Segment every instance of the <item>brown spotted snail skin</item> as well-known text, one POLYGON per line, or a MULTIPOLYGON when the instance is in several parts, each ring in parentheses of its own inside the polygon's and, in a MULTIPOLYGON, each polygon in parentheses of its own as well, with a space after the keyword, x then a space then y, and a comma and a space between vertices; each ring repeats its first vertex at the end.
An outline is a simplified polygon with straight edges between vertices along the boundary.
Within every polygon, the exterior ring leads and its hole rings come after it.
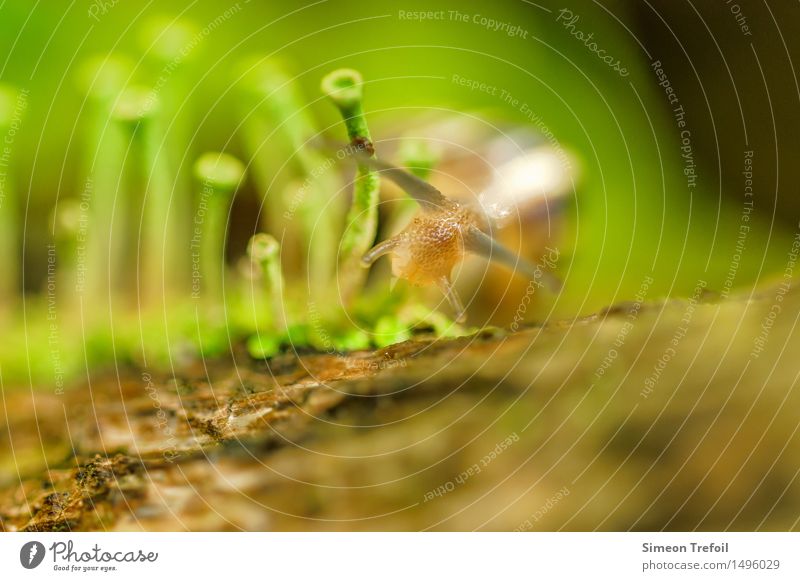
POLYGON ((489 221, 482 212, 449 199, 425 181, 403 170, 357 152, 355 156, 359 162, 368 165, 393 181, 419 203, 420 211, 403 231, 397 235, 376 245, 362 257, 362 264, 369 268, 380 256, 391 254, 393 274, 417 286, 438 285, 456 312, 458 322, 465 320, 465 311, 462 303, 454 289, 450 279, 453 268, 463 260, 467 252, 472 252, 505 265, 539 283, 543 280, 555 291, 561 283, 550 274, 524 260, 494 240, 487 232, 490 227, 489 221))

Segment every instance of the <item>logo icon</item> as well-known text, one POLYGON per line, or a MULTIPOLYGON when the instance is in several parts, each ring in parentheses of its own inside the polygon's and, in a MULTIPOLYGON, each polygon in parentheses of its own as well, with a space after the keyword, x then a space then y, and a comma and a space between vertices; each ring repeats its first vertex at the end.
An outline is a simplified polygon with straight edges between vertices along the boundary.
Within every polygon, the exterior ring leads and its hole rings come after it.
POLYGON ((20 551, 20 561, 23 567, 27 569, 33 569, 40 565, 45 556, 45 548, 43 544, 37 541, 31 541, 23 545, 20 551))

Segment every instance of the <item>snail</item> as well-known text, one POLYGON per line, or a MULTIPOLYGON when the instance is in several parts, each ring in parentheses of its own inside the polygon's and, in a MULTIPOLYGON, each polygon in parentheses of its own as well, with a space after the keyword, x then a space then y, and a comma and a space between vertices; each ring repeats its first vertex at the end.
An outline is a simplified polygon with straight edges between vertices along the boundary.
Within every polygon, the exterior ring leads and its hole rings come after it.
POLYGON ((553 293, 560 288, 560 280, 550 273, 520 257, 491 237, 491 225, 489 217, 480 209, 449 199, 429 183, 410 173, 366 154, 363 148, 358 148, 353 157, 394 182, 419 204, 421 210, 400 233, 378 244, 363 255, 360 263, 367 268, 384 255, 391 255, 393 275, 417 286, 437 285, 454 309, 458 323, 465 320, 465 308, 451 281, 451 272, 470 253, 478 254, 529 278, 538 288, 546 284, 553 293))

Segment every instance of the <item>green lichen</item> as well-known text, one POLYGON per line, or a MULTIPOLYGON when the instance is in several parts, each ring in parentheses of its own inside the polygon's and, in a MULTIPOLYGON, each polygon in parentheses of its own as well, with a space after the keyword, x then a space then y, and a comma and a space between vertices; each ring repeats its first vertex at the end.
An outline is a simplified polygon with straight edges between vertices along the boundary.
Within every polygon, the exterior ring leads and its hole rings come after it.
MULTIPOLYGON (((360 264, 361 258, 373 244, 377 233, 380 186, 379 175, 365 164, 358 164, 357 174, 355 179, 351 206, 347 214, 345 230, 341 243, 341 274, 340 281, 341 293, 345 304, 351 307, 367 276, 360 264)), ((352 145, 365 150, 374 156, 374 149, 363 108, 363 81, 360 73, 351 69, 337 69, 322 79, 321 89, 338 109, 344 121, 348 137, 352 145)))

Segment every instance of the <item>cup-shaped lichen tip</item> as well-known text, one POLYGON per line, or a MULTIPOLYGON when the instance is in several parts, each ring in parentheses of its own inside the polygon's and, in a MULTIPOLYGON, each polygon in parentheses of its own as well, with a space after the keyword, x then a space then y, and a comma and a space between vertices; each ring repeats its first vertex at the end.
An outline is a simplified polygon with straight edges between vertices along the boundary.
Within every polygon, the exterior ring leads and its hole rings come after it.
POLYGON ((326 95, 341 109, 348 109, 360 103, 363 95, 363 80, 361 75, 358 71, 351 69, 337 69, 328 74, 322 79, 321 86, 322 91, 326 95))
POLYGON ((228 154, 216 152, 209 152, 200 156, 195 163, 194 168, 195 177, 203 183, 208 185, 215 190, 232 192, 237 189, 245 175, 246 169, 243 163, 236 158, 228 154))

